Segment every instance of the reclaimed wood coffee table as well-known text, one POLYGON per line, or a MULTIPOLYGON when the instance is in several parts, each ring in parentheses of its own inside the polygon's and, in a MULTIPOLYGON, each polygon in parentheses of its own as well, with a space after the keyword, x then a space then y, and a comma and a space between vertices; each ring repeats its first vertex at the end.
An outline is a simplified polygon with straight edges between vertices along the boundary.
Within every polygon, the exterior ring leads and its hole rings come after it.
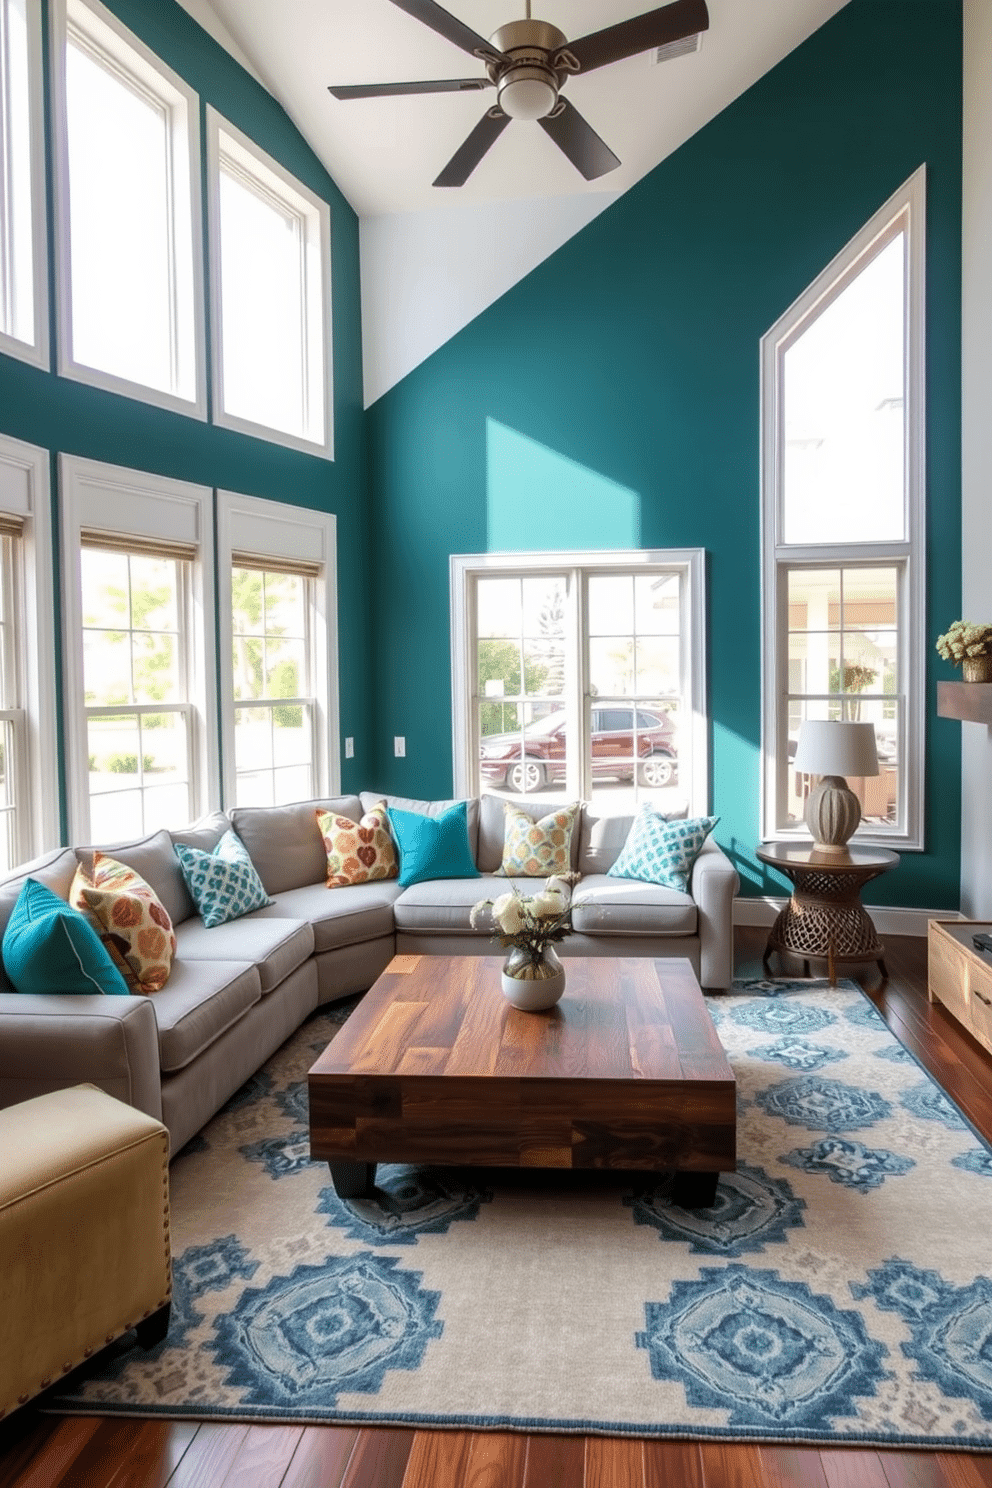
POLYGON ((736 1167, 736 1082, 687 959, 568 958, 566 993, 556 1008, 538 1014, 514 1009, 500 994, 501 957, 396 956, 309 1072, 311 1156, 327 1162, 340 1197, 358 1197, 371 1191, 377 1162, 527 1167, 676 1171, 673 1199, 683 1207, 706 1207, 714 1202, 718 1174, 736 1167))

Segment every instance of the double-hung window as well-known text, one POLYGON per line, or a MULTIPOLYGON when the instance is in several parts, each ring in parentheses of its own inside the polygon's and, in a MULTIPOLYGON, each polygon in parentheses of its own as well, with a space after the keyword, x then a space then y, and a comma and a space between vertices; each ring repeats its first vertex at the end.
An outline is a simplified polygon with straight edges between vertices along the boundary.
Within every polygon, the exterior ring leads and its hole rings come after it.
POLYGON ((0 871, 5 871, 59 842, 58 788, 55 723, 53 606, 49 509, 49 472, 47 452, 0 435, 0 871))
POLYGON ((218 423, 320 454, 332 455, 329 361, 329 264, 330 216, 328 206, 219 115, 208 109, 214 369, 214 419, 218 423))
POLYGON ((764 835, 771 839, 803 834, 803 805, 812 781, 791 767, 803 719, 855 719, 874 723, 880 774, 848 782, 861 801, 859 838, 906 847, 922 847, 923 653, 923 269, 924 179, 923 168, 884 206, 763 338, 764 754, 764 835))
POLYGON ((338 790, 335 606, 335 520, 333 515, 222 491, 218 495, 218 555, 221 667, 224 708, 225 802, 238 805, 270 805, 306 799, 338 790))
POLYGON ((211 493, 203 488, 64 456, 61 461, 66 703, 72 834, 85 840, 110 841, 187 823, 218 799, 216 712, 213 658, 214 610, 211 493))
POLYGON ((199 107, 196 94, 96 0, 53 0, 54 87, 56 128, 60 372, 159 405, 206 417, 199 168, 199 107))
POLYGON ((47 326, 47 266, 44 194, 40 0, 0 0, 0 350, 46 367, 48 363, 47 326))
POLYGON ((705 812, 709 793, 703 640, 704 570, 702 550, 642 551, 607 553, 486 554, 451 558, 455 792, 463 796, 491 790, 594 801, 606 809, 628 811, 644 797, 705 812))

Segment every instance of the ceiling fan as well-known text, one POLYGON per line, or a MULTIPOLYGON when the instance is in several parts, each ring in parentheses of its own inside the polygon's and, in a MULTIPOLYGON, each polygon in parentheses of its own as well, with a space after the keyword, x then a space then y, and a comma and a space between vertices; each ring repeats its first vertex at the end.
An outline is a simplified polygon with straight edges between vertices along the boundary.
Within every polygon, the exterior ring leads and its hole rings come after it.
POLYGON ((594 180, 622 163, 575 108, 560 93, 570 74, 581 74, 647 50, 666 45, 708 29, 709 17, 705 0, 680 0, 570 42, 556 26, 531 18, 531 0, 526 0, 526 19, 507 23, 487 41, 432 0, 392 0, 393 4, 486 64, 487 77, 329 87, 331 94, 340 100, 495 89, 498 97, 433 183, 437 187, 462 187, 512 118, 536 120, 586 180, 594 180))

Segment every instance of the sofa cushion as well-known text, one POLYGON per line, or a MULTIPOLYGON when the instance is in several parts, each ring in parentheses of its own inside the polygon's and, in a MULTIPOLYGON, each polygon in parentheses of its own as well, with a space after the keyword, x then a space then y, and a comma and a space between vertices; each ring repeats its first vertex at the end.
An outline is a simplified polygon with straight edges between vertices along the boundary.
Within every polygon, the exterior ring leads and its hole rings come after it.
POLYGON ((400 867, 398 881, 402 888, 423 881, 445 878, 477 878, 479 874, 469 845, 466 804, 462 800, 440 815, 431 816, 389 808, 389 820, 399 849, 400 867))
POLYGON ((154 1005, 158 1027, 161 1070, 167 1073, 184 1067, 242 1017, 261 997, 260 975, 257 967, 244 959, 236 961, 177 960, 167 985, 155 996, 154 1005))
POLYGON ((243 917, 247 914, 272 902, 267 894, 244 846, 234 830, 228 830, 210 852, 182 843, 175 843, 175 849, 188 887, 197 905, 204 925, 209 929, 243 917))
POLYGON ((128 995, 128 988, 98 936, 85 917, 39 881, 29 877, 25 881, 3 936, 2 953, 4 968, 11 983, 19 993, 128 995))
POLYGON ((70 903, 87 915, 131 991, 143 994, 158 993, 168 980, 176 947, 175 933, 169 916, 154 890, 135 869, 96 849, 89 864, 81 863, 70 890, 70 903))
POLYGON ((273 907, 257 911, 251 921, 278 918, 306 921, 312 926, 315 954, 392 935, 394 929, 393 904, 402 891, 394 879, 344 887, 330 892, 322 883, 285 891, 277 896, 273 907))
MULTIPOLYGON (((476 860, 482 873, 495 873, 502 863, 505 837, 505 807, 507 803, 520 808, 533 819, 539 819, 566 808, 568 804, 559 799, 533 796, 511 797, 493 794, 484 794, 479 801, 479 839, 476 860)), ((568 868, 574 871, 577 864, 579 830, 572 830, 568 868)), ((580 818, 586 807, 581 807, 580 818)))
MULTIPOLYGON (((506 880, 490 875, 479 878, 425 881, 404 890, 393 907, 397 931, 426 933, 437 932, 471 935, 477 937, 488 935, 490 922, 487 917, 477 930, 470 925, 470 914, 474 904, 487 899, 492 900, 507 891, 506 880)), ((536 893, 541 885, 535 879, 531 890, 536 893)))
MULTIPOLYGON (((391 810, 398 810, 430 817, 441 816, 460 802, 455 800, 429 801, 387 795, 375 792, 361 792, 362 809, 366 813, 379 803, 384 803, 391 810)), ((466 812, 466 821, 470 850, 476 862, 478 855, 479 818, 479 798, 469 798, 465 800, 466 812)))
POLYGON ((640 936, 683 936, 696 934, 698 927, 697 907, 691 896, 677 890, 639 881, 596 874, 583 879, 574 892, 572 903, 572 924, 576 932, 595 935, 640 936))
POLYGON ((508 800, 504 805, 504 846, 501 864, 496 873, 505 876, 547 877, 552 874, 568 874, 572 859, 571 842, 580 808, 579 802, 558 808, 546 815, 535 816, 508 800))
MULTIPOLYGON (((583 875, 607 873, 617 859, 626 841, 635 818, 634 814, 611 814, 587 803, 583 807, 580 820, 580 837, 578 851, 578 869, 583 875)), ((688 814, 688 802, 679 799, 656 813, 669 821, 685 818, 688 814)))
POLYGON ((89 870, 95 853, 99 852, 134 870, 152 889, 174 925, 193 912, 191 903, 173 847, 173 838, 169 832, 163 829, 145 838, 120 844, 78 847, 75 851, 77 862, 89 870))
POLYGON ((362 805, 357 795, 338 798, 309 801, 274 807, 234 807, 230 812, 231 824, 244 844, 268 894, 275 895, 303 886, 317 884, 324 885, 327 873, 326 851, 316 820, 316 811, 326 811, 358 821, 362 814, 362 805))
POLYGON ((228 961, 249 960, 257 966, 263 995, 271 991, 314 952, 314 937, 311 925, 304 920, 283 918, 260 918, 257 913, 210 928, 199 918, 185 922, 177 931, 177 958, 188 961, 213 960, 228 961))
POLYGON ((356 823, 352 819, 317 810, 316 819, 326 850, 326 887, 332 888, 396 877, 398 872, 397 857, 384 803, 378 803, 356 823))
POLYGON ((710 816, 670 822, 646 803, 636 816, 627 840, 615 863, 608 871, 611 876, 637 879, 686 892, 692 867, 707 837, 720 818, 710 816))

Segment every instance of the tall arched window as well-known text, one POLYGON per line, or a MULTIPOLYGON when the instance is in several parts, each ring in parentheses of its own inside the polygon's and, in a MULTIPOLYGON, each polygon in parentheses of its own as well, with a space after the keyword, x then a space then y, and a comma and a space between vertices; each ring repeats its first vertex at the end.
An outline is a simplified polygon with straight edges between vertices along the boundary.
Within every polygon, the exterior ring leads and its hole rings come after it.
POLYGON ((880 774, 849 782, 862 802, 860 838, 905 847, 922 847, 924 479, 923 339, 924 273, 924 170, 922 166, 782 316, 762 340, 764 613, 763 830, 766 839, 805 835, 803 805, 810 781, 790 766, 803 719, 857 719, 875 724, 880 774))

